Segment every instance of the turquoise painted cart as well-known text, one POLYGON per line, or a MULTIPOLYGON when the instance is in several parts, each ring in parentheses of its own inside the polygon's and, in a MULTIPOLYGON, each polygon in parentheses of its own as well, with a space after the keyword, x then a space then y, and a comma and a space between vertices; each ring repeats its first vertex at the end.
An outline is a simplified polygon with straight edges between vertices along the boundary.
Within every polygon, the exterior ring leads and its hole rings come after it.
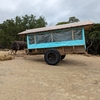
POLYGON ((60 60, 64 59, 65 55, 71 53, 84 53, 86 48, 85 39, 85 31, 86 31, 90 30, 92 25, 93 25, 93 22, 89 21, 84 21, 86 22, 79 22, 67 24, 55 26, 45 27, 41 28, 31 29, 18 33, 20 35, 26 36, 27 38, 28 54, 34 55, 37 54, 44 54, 44 60, 45 60, 47 64, 54 65, 56 65, 60 60))

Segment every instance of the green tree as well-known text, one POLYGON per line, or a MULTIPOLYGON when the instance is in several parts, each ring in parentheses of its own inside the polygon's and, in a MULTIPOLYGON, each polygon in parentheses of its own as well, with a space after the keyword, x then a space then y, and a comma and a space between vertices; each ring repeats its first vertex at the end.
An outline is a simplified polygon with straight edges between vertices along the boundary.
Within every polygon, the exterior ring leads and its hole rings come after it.
POLYGON ((74 16, 73 17, 69 17, 68 23, 69 22, 70 23, 79 22, 80 20, 74 16))
POLYGON ((70 19, 69 20, 65 22, 59 22, 55 25, 57 25, 65 24, 77 22, 81 21, 77 18, 73 16, 68 18, 70 19))
POLYGON ((9 48, 12 41, 17 40, 21 40, 21 37, 19 36, 18 35, 19 32, 24 31, 27 29, 31 29, 35 28, 44 27, 47 25, 47 22, 46 22, 44 17, 42 16, 41 16, 37 19, 35 18, 37 17, 31 14, 29 17, 29 15, 21 16, 23 17, 17 16, 13 19, 9 19, 5 21, 1 24, 0 25, 0 45, 1 45, 6 48, 9 48))
POLYGON ((100 24, 94 24, 94 25, 88 33, 86 33, 86 37, 87 51, 88 53, 97 54, 95 55, 100 54, 100 24))
POLYGON ((48 24, 44 21, 46 19, 42 16, 41 16, 36 20, 36 24, 37 23, 35 27, 38 28, 40 27, 44 27, 48 24))
POLYGON ((59 22, 55 25, 67 24, 70 22, 59 22))

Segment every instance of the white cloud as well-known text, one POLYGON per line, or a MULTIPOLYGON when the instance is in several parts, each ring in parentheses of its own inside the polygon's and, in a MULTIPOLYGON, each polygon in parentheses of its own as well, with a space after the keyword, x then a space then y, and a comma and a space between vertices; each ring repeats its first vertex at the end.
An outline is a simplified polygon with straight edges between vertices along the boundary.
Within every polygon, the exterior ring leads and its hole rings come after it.
POLYGON ((17 16, 24 16, 25 14, 29 15, 32 14, 36 16, 37 17, 43 15, 48 23, 50 25, 54 25, 58 22, 64 21, 68 21, 69 17, 73 16, 77 17, 80 21, 87 20, 91 20, 95 22, 100 22, 100 17, 99 19, 100 11, 100 7, 99 0, 90 0, 86 1, 82 0, 75 0, 77 1, 71 0, 27 0, 29 1, 21 0, 10 0, 4 1, 6 0, 0 0, 0 2, 3 2, 1 3, 0 4, 0 22, 1 24, 4 20, 14 18, 17 16))

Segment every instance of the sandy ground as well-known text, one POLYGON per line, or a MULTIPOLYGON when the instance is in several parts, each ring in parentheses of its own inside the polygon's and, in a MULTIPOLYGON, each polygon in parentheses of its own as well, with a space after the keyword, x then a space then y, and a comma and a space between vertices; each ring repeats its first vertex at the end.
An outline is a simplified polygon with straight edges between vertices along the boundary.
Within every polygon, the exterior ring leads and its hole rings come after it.
MULTIPOLYGON (((0 61, 0 100, 100 100, 100 56, 93 56, 89 57, 82 55, 78 55, 74 54, 72 55, 68 54, 64 60, 60 61, 58 65, 54 66, 47 65, 44 60, 43 57, 44 56, 36 55, 32 56, 26 55, 24 53, 23 57, 20 51, 20 54, 19 51, 15 57, 15 59, 11 60, 4 61, 0 61)), ((7 54, 6 50, 5 52, 0 50, 0 54, 4 53, 7 54)))

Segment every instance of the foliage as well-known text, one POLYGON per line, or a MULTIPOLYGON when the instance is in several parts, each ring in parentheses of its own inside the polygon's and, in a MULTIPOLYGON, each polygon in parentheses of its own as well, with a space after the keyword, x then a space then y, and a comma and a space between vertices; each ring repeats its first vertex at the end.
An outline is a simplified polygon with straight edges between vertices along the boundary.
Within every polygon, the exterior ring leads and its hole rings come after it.
POLYGON ((77 22, 81 21, 77 18, 73 16, 74 17, 69 17, 69 20, 66 22, 58 22, 56 25, 66 24, 71 23, 77 22))
POLYGON ((70 23, 79 22, 80 20, 74 16, 72 17, 70 17, 68 21, 70 23))
POLYGON ((35 16, 31 14, 30 16, 26 15, 21 17, 20 16, 16 16, 15 19, 9 19, 5 21, 1 24, 0 25, 0 47, 5 48, 9 48, 12 41, 17 40, 21 40, 22 38, 18 36, 18 33, 22 31, 25 31, 27 29, 31 29, 35 28, 44 27, 47 25, 47 22, 46 22, 44 17, 42 16, 40 16, 40 17, 36 19, 36 16, 35 16))
POLYGON ((90 31, 86 33, 86 37, 87 51, 89 53, 94 54, 98 55, 96 54, 100 54, 100 24, 94 24, 90 31))
POLYGON ((55 25, 67 24, 70 22, 59 22, 55 25))

